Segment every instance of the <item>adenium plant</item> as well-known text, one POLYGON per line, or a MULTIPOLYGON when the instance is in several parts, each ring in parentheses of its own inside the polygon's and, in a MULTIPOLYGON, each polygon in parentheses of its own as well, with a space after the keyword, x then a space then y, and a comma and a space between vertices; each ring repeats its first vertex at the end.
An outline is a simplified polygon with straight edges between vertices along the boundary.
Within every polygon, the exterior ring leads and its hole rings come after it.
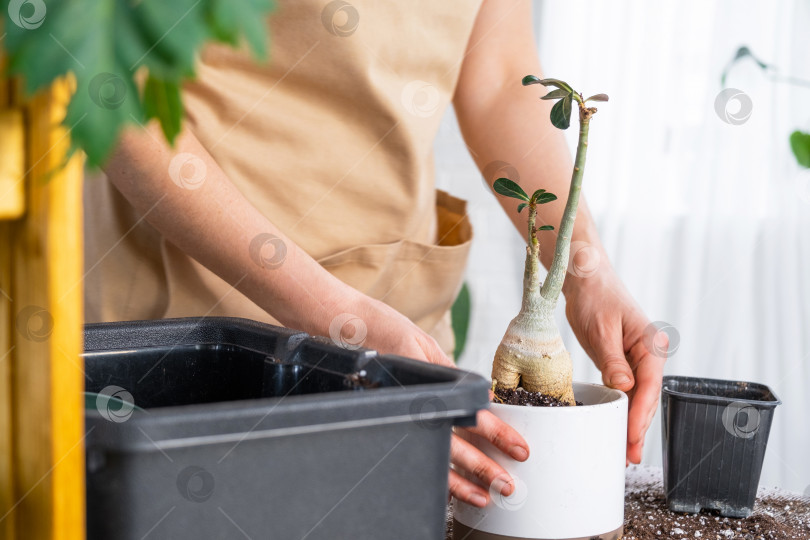
POLYGON ((563 343, 553 315, 565 278, 569 260, 570 245, 580 194, 585 165, 590 121, 597 109, 586 104, 592 101, 608 101, 608 95, 598 93, 586 99, 567 83, 556 79, 543 79, 530 75, 521 80, 524 86, 539 84, 552 89, 540 99, 557 100, 550 113, 551 123, 562 130, 569 128, 573 107, 576 102, 579 119, 579 136, 568 198, 558 232, 553 259, 546 279, 541 284, 540 275, 538 232, 553 230, 553 226, 547 225, 536 227, 537 207, 558 199, 555 195, 542 189, 537 190, 530 196, 516 183, 506 178, 498 178, 492 186, 499 194, 519 200, 518 213, 528 207, 527 254, 525 264, 522 305, 519 313, 510 323, 495 355, 492 372, 493 388, 516 389, 519 385, 529 392, 541 392, 571 405, 575 405, 572 383, 572 365, 570 356, 563 343))

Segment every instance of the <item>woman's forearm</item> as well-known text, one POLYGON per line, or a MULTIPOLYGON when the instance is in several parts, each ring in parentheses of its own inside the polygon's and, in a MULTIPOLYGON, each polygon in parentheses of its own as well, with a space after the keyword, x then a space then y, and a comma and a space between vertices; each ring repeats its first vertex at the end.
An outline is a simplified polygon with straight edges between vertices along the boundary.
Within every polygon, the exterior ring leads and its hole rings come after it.
POLYGON ((125 131, 116 150, 104 169, 110 180, 145 219, 169 241, 232 285, 283 324, 315 334, 323 334, 341 303, 355 291, 331 275, 279 230, 241 194, 193 134, 184 131, 173 149, 166 145, 158 128, 152 125, 144 129, 132 129, 125 131), (178 186, 178 175, 195 175, 194 167, 205 170, 203 179, 198 170, 192 184, 178 186), (170 172, 171 161, 183 152, 196 157, 185 165, 190 171, 177 166, 185 160, 176 159, 170 172))
MULTIPOLYGON (((524 75, 541 73, 531 25, 531 3, 487 1, 483 4, 479 19, 491 23, 477 25, 470 39, 453 102, 463 136, 479 168, 483 171, 490 186, 498 176, 509 176, 529 194, 541 188, 557 195, 558 201, 538 207, 537 225, 553 225, 556 231, 539 233, 541 263, 548 269, 554 256, 556 237, 569 191, 573 162, 562 132, 547 121, 553 102, 538 100, 543 91, 535 86, 526 88, 520 83, 524 75), (516 170, 520 178, 510 176, 508 170, 516 170)), ((563 289, 565 293, 610 268, 584 197, 579 204, 572 236, 574 261, 583 265, 583 271, 567 275, 563 289)), ((498 196, 498 200, 523 238, 527 225, 527 212, 517 213, 514 199, 498 196)))

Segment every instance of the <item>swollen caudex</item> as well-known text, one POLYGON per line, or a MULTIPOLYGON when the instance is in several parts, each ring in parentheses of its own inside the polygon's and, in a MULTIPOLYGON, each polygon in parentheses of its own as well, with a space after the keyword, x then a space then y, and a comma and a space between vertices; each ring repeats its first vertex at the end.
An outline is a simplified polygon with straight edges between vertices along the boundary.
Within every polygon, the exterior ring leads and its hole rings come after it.
POLYGON ((521 385, 526 391, 543 393, 570 404, 575 404, 572 386, 573 370, 570 356, 564 345, 553 319, 547 324, 536 326, 530 322, 531 318, 521 314, 511 322, 496 352, 493 368, 493 381, 498 386, 504 388, 516 388, 521 385))

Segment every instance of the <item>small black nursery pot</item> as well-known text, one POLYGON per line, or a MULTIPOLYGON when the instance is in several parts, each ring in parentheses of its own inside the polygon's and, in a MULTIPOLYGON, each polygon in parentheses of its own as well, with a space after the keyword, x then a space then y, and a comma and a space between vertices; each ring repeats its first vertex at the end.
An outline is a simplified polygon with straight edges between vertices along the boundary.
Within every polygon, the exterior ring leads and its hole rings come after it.
POLYGON ((670 510, 680 512, 698 512, 702 509, 713 509, 728 517, 747 517, 752 513, 774 410, 781 402, 767 386, 755 383, 676 376, 668 376, 663 379, 662 400, 662 443, 665 493, 670 510))

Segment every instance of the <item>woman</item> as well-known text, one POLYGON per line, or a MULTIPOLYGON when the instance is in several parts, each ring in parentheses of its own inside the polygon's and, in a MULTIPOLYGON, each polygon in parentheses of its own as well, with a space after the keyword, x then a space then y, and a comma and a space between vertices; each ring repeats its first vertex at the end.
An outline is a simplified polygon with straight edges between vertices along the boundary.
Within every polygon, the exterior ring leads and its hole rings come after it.
MULTIPOLYGON (((197 81, 185 88, 187 123, 175 148, 167 148, 154 125, 126 132, 105 169, 110 181, 87 182, 87 314, 90 321, 213 315, 237 316, 277 323, 349 343, 446 365, 453 345, 447 312, 460 285, 472 234, 462 202, 433 188, 432 143, 445 107, 452 101, 468 146, 481 170, 498 160, 517 168, 526 192, 542 187, 565 199, 572 165, 563 137, 547 120, 549 105, 519 86, 522 75, 540 73, 531 26, 531 6, 529 0, 463 0, 394 2, 290 0, 281 2, 270 20, 272 61, 257 65, 247 52, 217 46, 208 48, 201 58, 197 81)), ((568 276, 565 292, 569 320, 580 342, 602 371, 605 384, 631 393, 627 460, 640 462, 643 437, 656 409, 664 360, 649 353, 641 340, 648 322, 608 265, 586 205, 581 203, 573 240, 588 243, 601 253, 602 263, 594 276, 568 276)), ((450 491, 458 498, 482 507, 489 501, 487 486, 505 470, 456 436, 450 452, 455 469, 450 471, 450 491)), ((529 450, 519 433, 483 411, 474 430, 518 461, 527 459, 529 450)), ((521 235, 527 225, 508 200, 500 200, 521 235)), ((553 252, 554 235, 542 235, 541 257, 547 266, 553 252)), ((558 224, 563 204, 544 206, 544 220, 558 224)))

